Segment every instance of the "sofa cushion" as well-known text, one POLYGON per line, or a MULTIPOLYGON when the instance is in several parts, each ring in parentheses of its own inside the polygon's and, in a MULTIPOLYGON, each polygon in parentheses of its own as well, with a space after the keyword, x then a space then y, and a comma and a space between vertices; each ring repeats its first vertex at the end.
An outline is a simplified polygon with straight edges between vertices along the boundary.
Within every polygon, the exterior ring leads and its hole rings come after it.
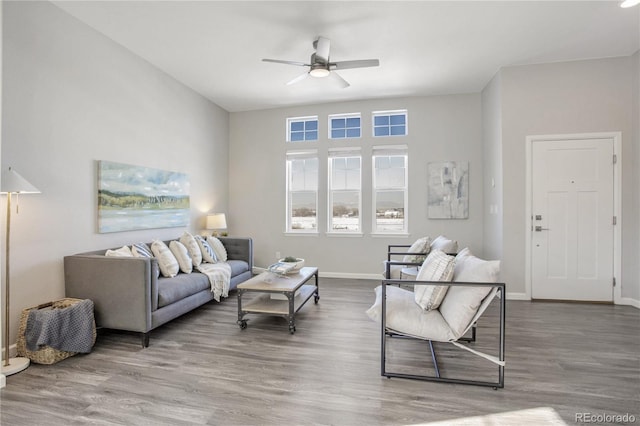
MULTIPOLYGON (((451 281, 453 275, 455 257, 447 255, 441 249, 437 249, 430 252, 419 271, 416 280, 419 281, 442 281, 446 282, 451 281)), ((439 307, 449 288, 447 285, 416 285, 414 288, 414 295, 415 301, 423 310, 433 310, 439 307)))
POLYGON ((179 271, 179 265, 177 260, 171 251, 164 242, 159 240, 152 241, 151 249, 154 255, 157 259, 161 274, 165 277, 174 277, 179 271))
POLYGON ((224 262, 228 260, 228 255, 226 250, 224 246, 221 241, 217 238, 213 236, 209 236, 206 240, 215 252, 217 260, 224 262))
POLYGON ((203 262, 211 263, 215 263, 218 261, 214 251, 207 241, 202 237, 198 235, 194 237, 198 244, 200 248, 202 254, 203 262))
POLYGON ((151 251, 147 245, 147 244, 140 242, 141 243, 136 243, 132 245, 131 250, 134 257, 145 257, 149 258, 153 257, 152 251, 151 251))
MULTIPOLYGON (((468 327, 483 300, 491 292, 491 287, 477 287, 453 286, 448 291, 440 307, 440 312, 449 325, 456 338, 461 336, 468 327)), ((453 281, 464 282, 497 282, 499 274, 500 262, 483 260, 473 255, 469 249, 465 248, 457 255, 453 281)))
POLYGON ((190 274, 182 274, 169 278, 162 277, 158 279, 158 307, 160 308, 171 304, 201 291, 210 289, 210 283, 208 277, 202 273, 194 273, 190 274))
POLYGON ((105 252, 105 256, 114 257, 133 257, 133 254, 131 250, 128 246, 123 246, 122 248, 116 249, 115 250, 111 249, 110 249, 105 252))
POLYGON ((231 277, 234 277, 243 273, 247 271, 249 271, 248 263, 246 261, 240 260, 229 260, 226 262, 231 268, 231 277))
POLYGON ((191 258, 187 249, 181 242, 177 241, 171 241, 169 244, 169 248, 174 256, 178 262, 181 271, 185 273, 191 273, 193 269, 193 263, 191 258))
POLYGON ((196 267, 200 265, 202 261, 202 253, 200 248, 198 244, 193 235, 188 232, 184 232, 182 236, 180 237, 179 241, 186 247, 188 251, 192 261, 192 265, 196 267))
MULTIPOLYGON (((454 337, 447 323, 438 310, 425 311, 415 303, 413 292, 405 289, 393 286, 386 286, 386 327, 403 334, 419 338, 443 342, 449 341, 454 337)), ((372 320, 380 322, 382 317, 382 285, 375 288, 376 299, 374 304, 366 313, 372 320)))

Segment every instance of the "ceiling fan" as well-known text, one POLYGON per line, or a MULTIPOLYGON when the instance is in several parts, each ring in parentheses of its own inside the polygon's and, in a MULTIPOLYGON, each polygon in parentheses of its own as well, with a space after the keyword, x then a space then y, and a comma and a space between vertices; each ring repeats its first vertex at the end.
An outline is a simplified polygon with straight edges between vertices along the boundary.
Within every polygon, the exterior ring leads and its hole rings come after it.
POLYGON ((330 62, 330 40, 321 36, 312 43, 315 51, 311 56, 310 63, 306 63, 291 61, 272 59, 262 59, 262 61, 267 62, 279 63, 297 66, 309 67, 309 70, 297 77, 287 83, 289 85, 296 83, 304 79, 309 75, 316 77, 326 77, 333 74, 339 82, 343 88, 351 86, 347 81, 338 74, 332 71, 347 69, 379 66, 379 59, 356 60, 335 62, 330 62))

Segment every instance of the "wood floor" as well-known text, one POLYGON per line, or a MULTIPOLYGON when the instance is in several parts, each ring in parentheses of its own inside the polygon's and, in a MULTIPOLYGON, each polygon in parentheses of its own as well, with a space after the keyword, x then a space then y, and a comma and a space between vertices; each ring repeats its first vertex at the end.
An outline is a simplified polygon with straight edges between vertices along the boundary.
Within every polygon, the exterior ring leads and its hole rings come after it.
MULTIPOLYGON (((632 415, 640 423, 640 310, 624 306, 507 301, 507 322, 505 388, 497 391, 489 388, 384 378, 380 376, 380 328, 364 314, 373 301, 376 281, 358 280, 320 279, 320 304, 309 301, 298 314, 295 335, 289 334, 285 319, 277 317, 251 316, 247 330, 238 328, 236 293, 220 304, 213 302, 166 325, 151 333, 150 347, 142 350, 138 335, 109 331, 100 333, 94 351, 88 355, 78 355, 51 366, 33 364, 24 372, 7 377, 7 386, 0 391, 0 425, 198 425, 413 425, 426 423, 504 425, 576 424, 576 415, 632 415)), ((461 375, 497 371, 491 363, 448 344, 436 345, 445 374, 461 375)), ((389 358, 392 363, 408 363, 427 372, 431 368, 426 343, 392 339, 389 358)), ((477 349, 494 350, 496 307, 495 302, 479 323, 477 349)))

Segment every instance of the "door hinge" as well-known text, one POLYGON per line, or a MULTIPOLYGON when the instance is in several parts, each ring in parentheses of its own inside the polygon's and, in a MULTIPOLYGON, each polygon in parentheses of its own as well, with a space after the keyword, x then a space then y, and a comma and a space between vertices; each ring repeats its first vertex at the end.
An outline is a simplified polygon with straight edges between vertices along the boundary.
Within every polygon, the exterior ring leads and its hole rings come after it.
POLYGON ((613 220, 612 223, 613 225, 617 225, 617 216, 613 216, 613 220))
POLYGON ((614 276, 612 282, 613 287, 617 286, 616 285, 616 280, 614 276))
POLYGON ((617 164, 617 156, 615 153, 613 156, 613 164, 617 164))

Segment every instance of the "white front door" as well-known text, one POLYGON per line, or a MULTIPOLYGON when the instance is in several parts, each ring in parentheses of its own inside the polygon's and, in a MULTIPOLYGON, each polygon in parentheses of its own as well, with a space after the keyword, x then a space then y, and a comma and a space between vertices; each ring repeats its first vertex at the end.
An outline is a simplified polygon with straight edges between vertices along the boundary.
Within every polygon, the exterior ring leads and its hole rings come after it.
POLYGON ((533 141, 532 146, 532 194, 531 281, 532 299, 544 299, 612 302, 613 298, 614 256, 614 154, 613 139, 555 140, 533 141))

